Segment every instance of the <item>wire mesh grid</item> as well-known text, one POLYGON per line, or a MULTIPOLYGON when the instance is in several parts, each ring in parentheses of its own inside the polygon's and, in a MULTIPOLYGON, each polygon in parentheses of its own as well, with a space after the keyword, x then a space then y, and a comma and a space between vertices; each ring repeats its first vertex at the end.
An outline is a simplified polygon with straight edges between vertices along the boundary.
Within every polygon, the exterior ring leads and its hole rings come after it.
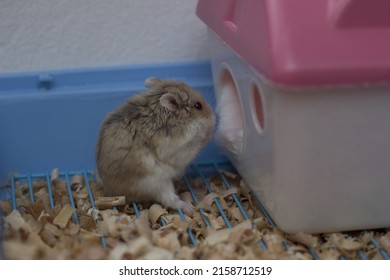
MULTIPOLYGON (((208 194, 212 192, 208 176, 211 174, 220 178, 227 190, 232 188, 232 186, 223 170, 227 167, 234 171, 229 163, 212 161, 204 163, 197 163, 190 166, 187 173, 183 178, 186 188, 190 193, 194 203, 199 206, 199 200, 190 179, 196 177, 200 179, 206 187, 208 194)), ((30 173, 18 175, 12 175, 10 178, 10 185, 7 189, 3 188, 0 198, 4 200, 9 198, 12 202, 12 209, 18 209, 16 194, 16 189, 20 182, 27 184, 31 204, 35 201, 33 189, 33 182, 37 180, 44 180, 46 184, 50 207, 54 208, 55 204, 53 194, 53 189, 50 172, 42 173, 30 173)), ((80 175, 84 178, 85 186, 88 192, 88 196, 93 209, 96 209, 95 200, 90 183, 90 179, 96 182, 95 172, 88 170, 79 170, 75 171, 63 171, 58 174, 59 177, 65 180, 70 203, 74 210, 72 219, 75 224, 79 224, 79 219, 76 213, 76 207, 75 200, 72 193, 71 177, 75 175, 80 175)), ((252 191, 250 194, 256 203, 254 211, 259 211, 273 229, 277 226, 268 213, 260 199, 252 191)), ((231 197, 237 207, 245 220, 249 220, 254 228, 253 220, 244 208, 240 199, 233 191, 231 197)), ((221 204, 219 198, 214 198, 212 202, 216 207, 225 224, 225 228, 232 228, 234 227, 225 213, 221 204)), ((390 260, 389 256, 386 251, 382 248, 376 239, 372 238, 370 242, 385 260, 390 260)), ((207 217, 205 208, 197 207, 203 221, 208 228, 212 228, 212 224, 207 217)), ((187 232, 192 245, 195 246, 199 241, 196 237, 192 228, 187 224, 187 232)), ((309 245, 305 245, 313 260, 320 259, 318 252, 309 245)), ((130 205, 134 210, 134 214, 139 220, 141 215, 137 202, 131 202, 130 205)), ((258 241, 258 245, 264 251, 268 250, 267 243, 261 237, 258 241)), ((294 245, 294 241, 282 240, 282 244, 285 250, 294 245)), ((365 251, 361 249, 357 253, 358 258, 363 260, 368 259, 365 251)), ((181 209, 177 209, 178 214, 183 222, 187 222, 186 217, 181 209)), ((101 235, 100 239, 103 247, 107 246, 105 237, 101 235)), ((160 222, 163 227, 168 222, 162 217, 160 217, 160 222)), ((347 259, 348 258, 340 254, 339 260, 347 259)), ((353 238, 347 233, 343 233, 346 238, 353 238)), ((384 229, 383 232, 387 233, 390 229, 384 229)), ((2 253, 0 250, 0 257, 2 253)))

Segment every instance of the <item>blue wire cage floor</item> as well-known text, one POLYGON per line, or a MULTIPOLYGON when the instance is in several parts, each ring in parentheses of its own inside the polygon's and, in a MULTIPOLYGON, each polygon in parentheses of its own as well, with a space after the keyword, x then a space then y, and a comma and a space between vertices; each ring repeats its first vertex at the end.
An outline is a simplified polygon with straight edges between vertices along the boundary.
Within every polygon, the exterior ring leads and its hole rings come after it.
MULTIPOLYGON (((170 216, 175 215, 179 217, 185 225, 186 234, 179 240, 182 246, 197 248, 197 254, 193 254, 191 258, 209 258, 199 253, 206 246, 207 232, 213 232, 213 222, 210 218, 217 217, 223 222, 223 226, 220 230, 228 229, 232 230, 244 221, 252 225, 251 232, 256 232, 258 237, 253 247, 254 253, 251 258, 263 258, 321 259, 321 256, 331 256, 341 259, 389 259, 389 255, 380 245, 379 237, 387 234, 387 230, 376 231, 371 234, 367 231, 348 233, 337 233, 337 238, 358 243, 360 237, 365 236, 370 238, 362 248, 351 250, 340 248, 336 242, 333 249, 327 246, 325 250, 332 250, 333 254, 325 255, 324 248, 310 241, 305 241, 297 235, 285 234, 279 230, 268 214, 258 197, 251 193, 249 199, 234 190, 241 180, 238 174, 234 175, 234 170, 228 162, 221 162, 212 161, 203 163, 197 163, 190 166, 187 173, 180 182, 180 191, 189 193, 194 204, 198 206, 197 212, 201 218, 203 225, 207 230, 202 233, 194 227, 194 223, 189 221, 190 217, 184 215, 181 210, 171 210, 167 213, 160 216, 157 225, 162 229, 170 224, 170 216), (213 197, 211 205, 206 205, 200 201, 199 195, 196 190, 201 183, 205 191, 205 196, 214 192, 213 185, 217 180, 227 191, 231 190, 225 198, 218 196, 213 197), (222 204, 226 205, 227 201, 231 207, 237 208, 242 220, 239 220, 232 216, 222 204), (275 253, 276 247, 283 248, 284 253, 275 253), (256 224, 259 220, 264 222, 260 228, 256 224)), ((83 186, 86 190, 91 209, 96 209, 94 193, 93 189, 96 184, 96 179, 93 171, 86 170, 68 171, 58 172, 58 178, 64 181, 67 193, 56 199, 56 188, 50 171, 42 173, 30 173, 10 176, 10 185, 1 188, 1 199, 8 201, 12 208, 18 210, 22 213, 29 213, 31 208, 19 204, 18 194, 23 193, 32 205, 36 204, 38 199, 37 190, 45 187, 50 209, 54 209, 59 199, 65 199, 74 209, 71 223, 80 226, 80 210, 72 181, 73 176, 77 175, 83 179, 83 186), (17 189, 22 187, 23 191, 17 189)), ((128 202, 127 208, 114 208, 118 213, 118 222, 120 222, 119 216, 127 215, 135 220, 140 219, 146 206, 135 202, 128 202)), ((113 238, 109 234, 105 236, 100 234, 100 245, 106 253, 113 249, 113 238)), ((318 244, 325 243, 330 235, 305 235, 306 237, 318 240, 318 244)), ((171 255, 175 258, 188 258, 188 255, 183 255, 180 250, 171 255)), ((233 259, 242 257, 239 253, 233 254, 229 255, 223 254, 224 258, 228 257, 233 259)), ((115 244, 126 242, 117 236, 115 244)), ((100 258, 107 258, 110 253, 100 254, 100 258)), ((122 258, 130 258, 127 254, 122 258)), ((7 230, 5 234, 7 241, 7 230)))

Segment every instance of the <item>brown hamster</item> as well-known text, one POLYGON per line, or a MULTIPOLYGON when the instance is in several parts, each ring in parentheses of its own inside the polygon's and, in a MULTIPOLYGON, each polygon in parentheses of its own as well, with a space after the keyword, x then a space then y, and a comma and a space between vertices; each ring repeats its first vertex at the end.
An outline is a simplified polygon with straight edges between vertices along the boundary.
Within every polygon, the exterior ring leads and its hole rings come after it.
POLYGON ((194 210, 192 205, 181 200, 175 192, 173 183, 173 179, 182 175, 188 165, 196 156, 202 147, 211 139, 215 124, 215 116, 210 106, 196 90, 181 82, 166 80, 162 80, 152 77, 145 80, 145 85, 149 90, 132 97, 114 111, 107 115, 101 127, 96 148, 96 159, 98 174, 103 186, 106 195, 114 196, 125 195, 128 201, 158 201, 165 207, 180 208, 187 214, 191 214, 194 210))

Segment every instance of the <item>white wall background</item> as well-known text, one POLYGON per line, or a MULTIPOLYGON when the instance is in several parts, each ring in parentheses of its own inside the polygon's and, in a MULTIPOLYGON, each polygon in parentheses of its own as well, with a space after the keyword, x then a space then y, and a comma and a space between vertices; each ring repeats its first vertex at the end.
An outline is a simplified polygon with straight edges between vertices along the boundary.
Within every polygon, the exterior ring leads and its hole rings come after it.
POLYGON ((206 43, 206 26, 195 16, 196 0, 0 0, 0 73, 26 71, 85 67, 93 67, 183 61, 208 58, 206 43))

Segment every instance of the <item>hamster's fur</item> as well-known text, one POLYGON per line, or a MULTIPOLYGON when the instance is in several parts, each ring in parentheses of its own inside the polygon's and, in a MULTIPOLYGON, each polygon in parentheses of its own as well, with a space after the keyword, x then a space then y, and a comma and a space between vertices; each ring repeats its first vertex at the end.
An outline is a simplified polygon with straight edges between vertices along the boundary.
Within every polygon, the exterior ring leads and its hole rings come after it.
POLYGON ((202 147, 211 139, 215 124, 215 116, 210 106, 196 90, 181 82, 166 80, 161 80, 152 77, 145 80, 145 85, 149 90, 129 99, 115 110, 107 115, 101 127, 96 147, 96 161, 98 174, 106 194, 112 196, 125 195, 128 202, 155 201, 160 202, 164 207, 181 208, 186 214, 191 214, 194 210, 192 205, 181 200, 175 192, 172 179, 182 175, 186 167, 196 156, 202 147))

